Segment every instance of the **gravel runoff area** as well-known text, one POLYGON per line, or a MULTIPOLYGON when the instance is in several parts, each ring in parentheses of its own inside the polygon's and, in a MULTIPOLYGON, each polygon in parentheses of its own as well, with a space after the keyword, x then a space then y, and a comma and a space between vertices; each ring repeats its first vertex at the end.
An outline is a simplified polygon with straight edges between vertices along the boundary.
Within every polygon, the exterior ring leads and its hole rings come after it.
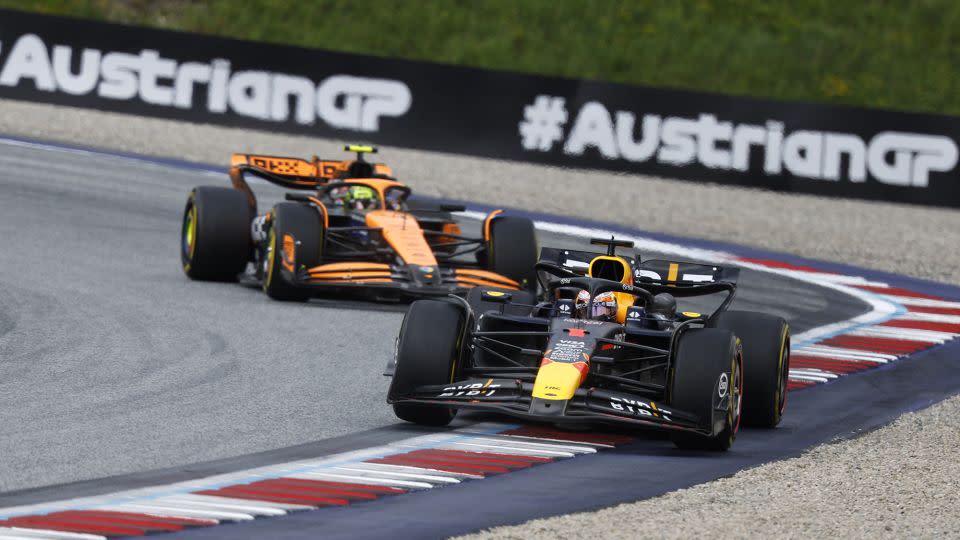
POLYGON ((740 472, 736 475, 635 503, 624 504, 594 512, 531 521, 519 526, 501 527, 457 538, 458 540, 495 538, 536 540, 614 538, 796 538, 960 538, 958 480, 960 473, 960 398, 955 397, 920 412, 905 414, 891 425, 855 439, 821 445, 797 458, 772 463, 740 472))
MULTIPOLYGON (((950 283, 960 282, 960 265, 956 248, 960 243, 960 211, 776 193, 752 189, 696 184, 635 175, 564 169, 395 148, 382 148, 383 158, 420 193, 566 214, 604 221, 617 221, 646 230, 733 242, 900 273, 950 283)), ((720 531, 732 536, 780 536, 927 537, 960 536, 956 478, 960 478, 960 396, 926 410, 904 416, 890 426, 858 438, 822 445, 797 458, 769 464, 723 479, 656 498, 591 513, 559 517, 480 533, 477 537, 563 537, 714 536, 720 531)), ((0 99, 0 133, 225 165, 231 151, 338 157, 340 141, 154 119, 0 99)))

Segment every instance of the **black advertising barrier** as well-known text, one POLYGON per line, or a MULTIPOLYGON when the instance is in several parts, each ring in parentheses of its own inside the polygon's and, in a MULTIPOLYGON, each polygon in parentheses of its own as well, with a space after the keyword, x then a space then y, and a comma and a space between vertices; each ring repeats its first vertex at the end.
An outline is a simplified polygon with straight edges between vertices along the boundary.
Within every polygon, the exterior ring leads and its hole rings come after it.
POLYGON ((0 97, 52 103, 151 116, 303 134, 570 167, 596 168, 797 192, 960 207, 960 183, 956 182, 960 118, 801 103, 792 103, 521 74, 290 47, 0 10, 0 97))

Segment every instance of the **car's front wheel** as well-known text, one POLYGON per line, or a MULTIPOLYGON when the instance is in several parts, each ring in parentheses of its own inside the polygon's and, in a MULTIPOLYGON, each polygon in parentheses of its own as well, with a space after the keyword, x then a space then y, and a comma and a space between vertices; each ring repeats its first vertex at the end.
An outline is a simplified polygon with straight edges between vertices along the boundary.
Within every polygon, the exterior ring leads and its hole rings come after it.
POLYGON ((311 268, 319 264, 321 256, 321 242, 323 231, 323 225, 318 211, 308 205, 292 202, 281 202, 273 208, 266 252, 266 269, 262 288, 270 298, 285 301, 307 301, 311 295, 309 290, 297 287, 285 279, 281 273, 284 269, 293 274, 301 267, 311 268))
POLYGON ((740 421, 743 385, 742 370, 742 352, 739 340, 730 331, 710 328, 688 330, 680 336, 677 353, 674 359, 672 382, 670 389, 670 405, 679 410, 699 415, 701 422, 701 427, 712 434, 706 435, 683 431, 674 432, 671 439, 681 449, 725 451, 729 449, 735 440, 740 421))
MULTIPOLYGON (((395 371, 388 395, 391 401, 408 396, 418 387, 426 385, 439 385, 452 383, 458 375, 461 339, 465 322, 463 309, 450 302, 438 300, 420 300, 411 304, 402 324, 397 346, 395 371)), ((434 426, 446 425, 455 417, 456 409, 448 406, 401 402, 393 403, 394 412, 400 419, 419 424, 434 426)))

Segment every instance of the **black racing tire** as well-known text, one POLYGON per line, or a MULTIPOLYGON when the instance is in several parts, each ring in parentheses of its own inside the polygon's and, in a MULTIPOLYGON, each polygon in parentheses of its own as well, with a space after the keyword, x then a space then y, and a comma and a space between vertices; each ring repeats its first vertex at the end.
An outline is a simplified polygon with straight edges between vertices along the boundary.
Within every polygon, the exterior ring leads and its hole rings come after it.
MULTIPOLYGON (((463 308, 450 302, 439 300, 420 300, 412 303, 405 316, 398 339, 395 369, 389 392, 390 399, 402 398, 419 386, 452 383, 457 378, 461 348, 461 337, 465 321, 463 308)), ((454 407, 399 402, 393 404, 395 414, 400 419, 422 425, 445 426, 455 417, 457 411, 454 407)))
POLYGON ((729 330, 739 337, 742 343, 744 360, 744 379, 743 422, 746 427, 775 428, 780 422, 785 411, 790 359, 790 336, 789 325, 783 318, 763 313, 744 311, 728 311, 718 315, 712 326, 729 330))
POLYGON ((532 221, 527 218, 512 216, 495 216, 490 223, 489 237, 486 248, 486 259, 488 268, 492 271, 517 281, 523 289, 536 294, 537 282, 535 267, 539 254, 535 229, 532 221))
POLYGON ((181 232, 181 261, 184 272, 190 279, 212 281, 236 281, 239 273, 243 272, 250 258, 252 246, 250 228, 251 218, 247 195, 234 189, 216 186, 200 186, 191 191, 184 210, 181 232))
POLYGON ((301 267, 309 268, 319 265, 321 258, 323 227, 320 215, 316 209, 301 203, 291 202, 280 202, 273 208, 266 255, 266 269, 263 282, 263 289, 270 298, 282 301, 307 301, 311 295, 310 289, 293 286, 280 274, 284 259, 283 250, 283 241, 286 236, 291 236, 296 243, 295 260, 291 262, 295 271, 301 267))
POLYGON ((680 431, 673 432, 671 437, 676 446, 682 449, 722 451, 728 450, 734 442, 739 427, 742 402, 742 352, 738 338, 731 331, 710 328, 688 330, 680 336, 674 361, 669 404, 678 410, 695 414, 704 419, 701 427, 712 431, 715 435, 705 436, 694 432, 680 431), (725 396, 729 397, 725 414, 715 411, 715 406, 725 396), (721 390, 721 373, 726 375, 726 390, 721 390))

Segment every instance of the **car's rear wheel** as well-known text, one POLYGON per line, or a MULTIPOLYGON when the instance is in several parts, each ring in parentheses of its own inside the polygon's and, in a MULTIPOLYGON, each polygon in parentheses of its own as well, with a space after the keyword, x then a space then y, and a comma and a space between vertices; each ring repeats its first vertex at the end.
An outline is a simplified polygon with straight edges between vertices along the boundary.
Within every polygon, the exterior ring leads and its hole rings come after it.
POLYGON ((729 330, 739 337, 742 342, 744 361, 744 387, 743 424, 752 427, 771 428, 776 427, 780 422, 785 409, 790 359, 790 337, 789 326, 783 318, 762 313, 743 311, 730 311, 719 314, 712 326, 729 330))
POLYGON ((701 427, 712 432, 709 436, 693 432, 677 431, 672 434, 672 441, 681 449, 726 451, 733 444, 739 427, 742 402, 743 381, 742 376, 742 353, 739 341, 731 332, 721 329, 706 328, 688 330, 679 338, 678 349, 674 362, 669 404, 679 410, 695 414, 701 418, 701 427))
MULTIPOLYGON (((457 378, 465 311, 454 303, 438 300, 420 300, 411 304, 404 319, 398 340, 395 369, 389 392, 391 401, 407 396, 418 387, 426 385, 441 385, 451 383, 457 378)), ((395 415, 401 419, 422 425, 439 426, 447 425, 455 416, 457 409, 447 406, 398 402, 393 404, 395 415)))
POLYGON ((306 301, 310 296, 310 290, 291 284, 282 274, 283 270, 294 273, 301 268, 309 268, 319 265, 321 258, 323 224, 317 210, 304 204, 292 202, 281 202, 273 208, 265 260, 266 266, 263 283, 263 289, 271 299, 286 301, 306 301))
POLYGON ((538 258, 538 250, 535 229, 531 219, 513 216, 496 216, 491 220, 488 242, 486 248, 486 256, 488 268, 492 271, 517 281, 522 288, 535 294, 537 285, 535 266, 538 258))
POLYGON ((181 233, 181 261, 184 272, 190 279, 217 281, 235 281, 239 273, 243 272, 250 258, 251 248, 250 225, 251 215, 246 195, 234 189, 215 186, 199 186, 190 193, 184 211, 181 233))

